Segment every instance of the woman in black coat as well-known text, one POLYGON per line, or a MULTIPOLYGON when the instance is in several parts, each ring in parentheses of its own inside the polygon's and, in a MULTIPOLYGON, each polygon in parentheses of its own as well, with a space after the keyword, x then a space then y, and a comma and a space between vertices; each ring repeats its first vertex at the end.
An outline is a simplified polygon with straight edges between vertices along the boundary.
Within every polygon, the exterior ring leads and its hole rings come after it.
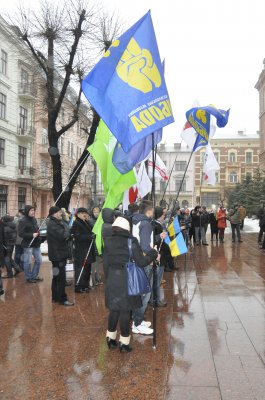
POLYGON ((6 215, 2 217, 4 233, 5 251, 5 263, 7 270, 7 278, 11 278, 21 272, 21 269, 16 264, 13 259, 13 253, 16 241, 17 235, 17 228, 15 223, 14 222, 14 217, 13 217, 9 215, 6 215), (15 271, 14 276, 13 274, 13 267, 15 271))
POLYGON ((85 293, 89 291, 89 285, 91 273, 91 265, 95 260, 95 256, 94 235, 92 232, 92 228, 87 219, 88 212, 87 209, 82 207, 77 210, 77 215, 75 220, 71 229, 71 233, 73 237, 74 249, 74 254, 75 284, 75 293, 85 293), (84 263, 85 261, 84 269, 78 284, 77 282, 84 263), (88 256, 86 260, 87 253, 88 256))
POLYGON ((130 314, 132 310, 140 308, 142 304, 141 300, 141 296, 128 296, 127 279, 127 274, 126 265, 129 260, 128 238, 132 238, 132 252, 133 258, 139 267, 144 267, 150 264, 157 258, 158 254, 156 250, 152 249, 148 254, 144 255, 136 238, 130 236, 130 225, 127 219, 119 216, 112 225, 113 235, 105 239, 105 250, 108 260, 106 272, 106 285, 105 296, 106 306, 109 310, 108 326, 108 330, 106 335, 109 348, 117 348, 117 343, 116 339, 117 333, 117 325, 119 321, 121 333, 119 341, 119 345, 120 351, 131 351, 130 342, 130 314))

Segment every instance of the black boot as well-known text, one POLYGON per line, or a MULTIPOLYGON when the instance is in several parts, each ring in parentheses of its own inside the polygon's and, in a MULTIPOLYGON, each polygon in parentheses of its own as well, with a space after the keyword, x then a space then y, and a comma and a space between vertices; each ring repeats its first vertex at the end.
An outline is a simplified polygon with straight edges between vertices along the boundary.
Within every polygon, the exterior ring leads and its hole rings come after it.
POLYGON ((119 344, 119 349, 122 354, 122 352, 126 352, 128 353, 132 351, 132 347, 129 346, 131 345, 126 345, 121 343, 120 341, 119 344))
POLYGON ((106 337, 106 339, 107 345, 109 349, 116 349, 118 346, 117 340, 111 339, 108 337, 106 337))

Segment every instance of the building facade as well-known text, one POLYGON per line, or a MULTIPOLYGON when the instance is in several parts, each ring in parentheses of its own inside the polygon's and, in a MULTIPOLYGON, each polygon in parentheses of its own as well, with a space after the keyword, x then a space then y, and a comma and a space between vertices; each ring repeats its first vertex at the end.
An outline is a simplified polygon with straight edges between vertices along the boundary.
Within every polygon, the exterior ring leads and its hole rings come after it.
POLYGON ((211 145, 216 158, 220 166, 220 170, 216 175, 216 183, 214 186, 208 185, 204 182, 203 166, 205 149, 203 148, 195 153, 195 203, 204 205, 208 208, 216 207, 220 203, 226 204, 228 193, 236 184, 242 182, 248 175, 252 177, 255 171, 259 166, 259 159, 260 139, 259 134, 245 134, 242 130, 235 134, 228 134, 216 135, 211 141, 211 145))
POLYGON ((265 171, 265 58, 263 62, 264 66, 264 67, 255 86, 259 93, 259 121, 260 141, 260 166, 261 170, 265 171))
POLYGON ((32 64, 29 60, 29 56, 23 44, 19 41, 15 31, 0 17, 0 217, 6 213, 15 214, 19 208, 23 208, 26 203, 31 203, 32 199, 32 192, 31 190, 33 178, 32 159, 32 153, 33 143, 35 139, 34 116, 34 105, 35 97, 34 88, 32 84, 33 71, 32 64))
POLYGON ((183 176, 190 158, 191 152, 189 148, 185 145, 181 145, 181 143, 176 143, 172 146, 161 144, 158 147, 158 153, 165 164, 169 173, 173 169, 170 179, 168 183, 162 180, 156 180, 156 202, 159 203, 165 193, 164 199, 169 204, 176 199, 178 192, 179 194, 178 199, 180 207, 193 207, 194 189, 194 158, 192 157, 190 161, 184 181, 182 182, 183 176), (180 188, 181 182, 182 184, 181 189, 180 188))

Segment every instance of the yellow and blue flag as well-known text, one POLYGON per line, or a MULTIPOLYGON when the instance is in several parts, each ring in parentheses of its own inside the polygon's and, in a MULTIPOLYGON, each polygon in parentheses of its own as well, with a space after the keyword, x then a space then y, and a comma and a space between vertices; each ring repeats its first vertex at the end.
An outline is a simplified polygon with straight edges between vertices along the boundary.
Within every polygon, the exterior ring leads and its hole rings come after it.
POLYGON ((186 254, 188 251, 182 232, 179 232, 173 240, 170 240, 169 236, 168 235, 165 239, 165 243, 168 244, 169 247, 171 252, 172 257, 176 257, 183 254, 186 254))
POLYGON ((82 83, 83 91, 88 100, 106 124, 121 146, 126 153, 137 143, 149 135, 174 121, 170 102, 165 81, 151 16, 150 11, 144 16, 118 39, 114 41, 103 57, 99 62, 84 79, 82 83))
POLYGON ((165 239, 165 243, 169 246, 171 253, 172 257, 175 257, 188 252, 188 250, 184 239, 183 236, 179 222, 178 216, 176 216, 173 221, 169 226, 167 229, 168 233, 165 239))
POLYGON ((205 107, 195 107, 186 112, 186 118, 190 125, 194 128, 197 133, 197 137, 193 149, 193 153, 197 148, 202 147, 207 145, 209 141, 211 116, 214 116, 216 119, 217 126, 221 128, 226 126, 228 122, 230 110, 224 111, 226 110, 217 109, 214 105, 210 105, 205 107))

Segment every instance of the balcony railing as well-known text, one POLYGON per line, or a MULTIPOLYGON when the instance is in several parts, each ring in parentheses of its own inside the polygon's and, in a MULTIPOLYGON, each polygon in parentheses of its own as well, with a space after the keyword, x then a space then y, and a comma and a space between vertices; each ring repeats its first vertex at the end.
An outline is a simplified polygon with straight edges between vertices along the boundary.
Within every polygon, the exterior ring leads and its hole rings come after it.
POLYGON ((17 167, 17 172, 18 178, 31 179, 33 179, 32 178, 34 174, 34 168, 32 167, 17 167))
POLYGON ((18 136, 27 138, 31 138, 31 139, 35 138, 36 134, 36 129, 32 127, 33 126, 24 128, 19 126, 17 128, 17 132, 18 136))
POLYGON ((33 84, 25 83, 20 83, 18 87, 18 92, 21 97, 30 98, 34 98, 36 96, 36 92, 33 84))

